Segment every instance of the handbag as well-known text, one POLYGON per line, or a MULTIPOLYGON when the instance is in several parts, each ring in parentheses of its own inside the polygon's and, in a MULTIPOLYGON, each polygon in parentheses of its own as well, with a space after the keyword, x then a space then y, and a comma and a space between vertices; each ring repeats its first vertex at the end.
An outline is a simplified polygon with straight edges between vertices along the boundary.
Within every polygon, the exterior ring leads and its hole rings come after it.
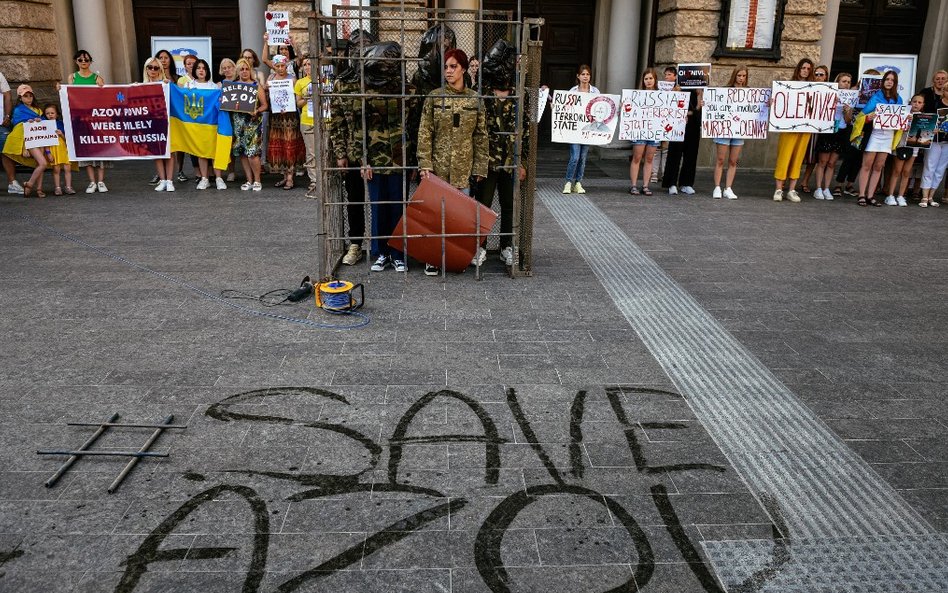
POLYGON ((905 146, 897 147, 894 153, 897 159, 904 161, 912 157, 914 153, 913 148, 905 146))

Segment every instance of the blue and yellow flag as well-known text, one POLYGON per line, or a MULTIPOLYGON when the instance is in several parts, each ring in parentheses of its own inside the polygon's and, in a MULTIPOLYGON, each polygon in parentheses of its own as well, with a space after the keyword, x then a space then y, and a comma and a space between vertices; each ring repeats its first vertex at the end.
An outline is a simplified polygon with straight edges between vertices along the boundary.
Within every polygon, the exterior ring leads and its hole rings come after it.
POLYGON ((233 136, 230 114, 219 109, 221 91, 217 89, 183 89, 171 84, 170 91, 170 117, 171 151, 178 151, 213 160, 215 169, 225 170, 230 162, 233 136))

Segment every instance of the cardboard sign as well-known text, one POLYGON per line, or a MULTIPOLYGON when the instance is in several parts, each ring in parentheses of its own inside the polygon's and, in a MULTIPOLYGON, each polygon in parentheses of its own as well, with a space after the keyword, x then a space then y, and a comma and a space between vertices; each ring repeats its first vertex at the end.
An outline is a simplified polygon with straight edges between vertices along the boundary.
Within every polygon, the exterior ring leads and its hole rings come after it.
POLYGON ((913 115, 911 125, 908 132, 906 140, 906 146, 914 148, 929 149, 934 137, 937 120, 937 114, 931 113, 917 113, 913 115))
POLYGON ((674 91, 677 82, 672 81, 658 80, 657 83, 657 89, 663 91, 674 91))
POLYGON ((883 130, 908 130, 911 125, 912 119, 909 105, 895 104, 877 104, 875 111, 874 129, 883 130))
POLYGON ((63 120, 69 159, 74 161, 85 160, 120 160, 170 158, 169 125, 169 86, 161 83, 145 83, 147 84, 91 86, 63 85, 60 90, 60 98, 63 109, 63 120))
POLYGON ((595 145, 603 145, 611 142, 619 120, 619 97, 615 95, 573 92, 556 90, 554 96, 551 122, 552 126, 552 141, 561 143, 595 145))
POLYGON ((291 77, 284 79, 271 79, 268 83, 268 92, 270 100, 270 108, 273 113, 297 112, 294 90, 293 89, 294 81, 291 77))
POLYGON ((859 90, 853 89, 847 90, 839 90, 838 93, 840 104, 854 108, 857 106, 859 98, 859 90))
POLYGON ((679 64, 677 68, 677 78, 678 86, 682 88, 692 88, 707 87, 710 83, 711 63, 700 63, 698 64, 679 64))
POLYGON ((246 83, 226 81, 222 83, 221 90, 222 91, 220 109, 226 111, 244 113, 252 113, 257 105, 257 95, 258 91, 256 83, 246 83))
POLYGON ((290 45, 289 11, 266 11, 264 16, 265 20, 266 31, 269 37, 268 42, 269 45, 290 45))
POLYGON ((688 114, 689 96, 687 92, 677 92, 624 89, 622 93, 620 130, 619 139, 624 140, 683 141, 688 114))
POLYGON ((799 81, 775 81, 772 85, 772 92, 769 125, 769 132, 804 132, 821 133, 834 132, 836 111, 838 100, 838 85, 834 83, 799 81))
POLYGON ((464 271, 470 264, 478 245, 476 233, 480 233, 480 244, 484 243, 497 218, 497 213, 464 194, 439 177, 430 174, 427 179, 423 179, 405 209, 405 213, 396 226, 387 244, 400 251, 404 249, 403 234, 415 237, 407 239, 407 255, 425 263, 442 267, 442 240, 444 245, 445 270, 452 272, 464 271), (467 236, 442 237, 442 219, 444 223, 444 235, 458 234, 467 236))
POLYGON ((24 137, 24 146, 26 149, 39 148, 58 145, 59 141, 57 130, 56 121, 52 120, 43 120, 38 122, 30 122, 28 121, 23 123, 24 137))
POLYGON ((771 89, 734 87, 707 87, 704 92, 704 107, 702 111, 702 138, 713 138, 766 139, 767 135, 769 115, 769 102, 771 95, 771 89))

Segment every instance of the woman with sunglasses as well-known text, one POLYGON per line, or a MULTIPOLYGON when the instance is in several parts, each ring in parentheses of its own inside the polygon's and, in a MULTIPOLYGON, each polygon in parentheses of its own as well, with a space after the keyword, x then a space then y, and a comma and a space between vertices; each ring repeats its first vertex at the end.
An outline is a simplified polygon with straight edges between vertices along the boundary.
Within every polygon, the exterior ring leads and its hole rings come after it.
MULTIPOLYGON (((259 68, 262 62, 255 51, 249 48, 246 48, 241 51, 241 59, 245 60, 251 65, 252 71, 252 78, 256 83, 261 92, 265 92, 266 86, 266 76, 259 68)), ((261 153, 260 158, 261 168, 267 167, 267 155, 269 120, 269 111, 264 111, 261 116, 262 118, 262 133, 260 137, 261 153)))
MULTIPOLYGON (((73 57, 78 67, 78 71, 70 75, 67 80, 67 84, 74 85, 96 85, 100 87, 105 84, 104 78, 97 72, 91 71, 92 57, 86 50, 79 49, 73 57)), ((81 168, 85 168, 89 179, 89 184, 84 193, 92 194, 97 191, 103 193, 108 192, 108 188, 104 182, 106 163, 105 161, 92 160, 94 161, 80 161, 76 164, 81 168)))
POLYGON ((250 62, 242 58, 236 62, 239 83, 256 85, 257 89, 257 104, 251 113, 232 112, 234 145, 232 151, 232 155, 240 158, 247 179, 240 189, 244 191, 250 190, 257 191, 262 191, 261 174, 261 165, 263 121, 262 115, 268 108, 265 84, 261 85, 254 80, 254 70, 250 62))
MULTIPOLYGON (((822 134, 811 135, 804 159, 805 169, 802 176, 801 191, 807 194, 811 192, 809 181, 818 163, 817 143, 822 134)), ((819 65, 814 70, 814 82, 828 82, 830 70, 828 66, 824 65, 819 65)), ((818 178, 816 186, 820 188, 820 181, 818 178)), ((823 198, 814 196, 818 199, 823 198)))
MULTIPOLYGON (((163 191, 174 192, 173 178, 174 160, 175 153, 171 153, 171 158, 163 159, 155 159, 156 175, 158 181, 155 191, 163 191)), ((171 84, 171 80, 169 74, 164 68, 161 61, 158 57, 151 57, 146 60, 143 70, 143 83, 156 83, 171 84)))
MULTIPOLYGON (((853 116, 852 108, 840 102, 837 106, 835 117, 834 131, 817 135, 816 148, 817 155, 816 176, 816 187, 813 193, 814 198, 818 200, 832 200, 836 197, 841 197, 841 192, 836 196, 830 188, 834 174, 835 167, 839 157, 847 149, 853 116)), ((852 78, 851 74, 844 72, 837 75, 835 80, 840 90, 847 90, 851 88, 852 78)))

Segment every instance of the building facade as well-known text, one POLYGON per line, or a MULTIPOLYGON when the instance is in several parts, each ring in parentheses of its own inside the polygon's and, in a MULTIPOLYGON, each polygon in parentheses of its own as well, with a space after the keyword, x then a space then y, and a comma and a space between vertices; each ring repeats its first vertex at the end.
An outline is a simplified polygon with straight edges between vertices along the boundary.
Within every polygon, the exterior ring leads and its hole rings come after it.
MULTIPOLYGON (((804 56, 838 70, 854 71, 860 52, 918 54, 917 86, 927 86, 934 71, 948 66, 948 2, 933 0, 519 0, 361 0, 397 10, 399 6, 423 6, 467 10, 480 8, 515 12, 519 3, 524 17, 543 17, 543 80, 554 89, 572 87, 576 67, 583 62, 592 65, 596 87, 614 93, 634 87, 642 68, 689 62, 712 62, 712 84, 723 84, 735 64, 750 66, 751 86, 769 86, 772 81, 788 77, 797 61, 804 56), (783 22, 773 30, 780 51, 768 56, 721 52, 722 28, 750 3, 777 5, 783 22)), ((80 47, 92 53, 95 69, 109 82, 125 83, 141 80, 143 60, 150 54, 150 36, 180 35, 211 36, 215 61, 237 55, 242 47, 261 49, 265 10, 291 10, 291 29, 301 32, 297 40, 306 42, 307 19, 316 4, 327 6, 330 2, 245 0, 6 0, 0 3, 0 69, 12 83, 31 82, 41 99, 52 99, 54 85, 74 70, 72 55, 80 47)), ((767 142, 744 159, 747 166, 761 166, 772 161, 772 143, 767 142)), ((340 0, 339 4, 357 4, 359 0, 340 0)))

